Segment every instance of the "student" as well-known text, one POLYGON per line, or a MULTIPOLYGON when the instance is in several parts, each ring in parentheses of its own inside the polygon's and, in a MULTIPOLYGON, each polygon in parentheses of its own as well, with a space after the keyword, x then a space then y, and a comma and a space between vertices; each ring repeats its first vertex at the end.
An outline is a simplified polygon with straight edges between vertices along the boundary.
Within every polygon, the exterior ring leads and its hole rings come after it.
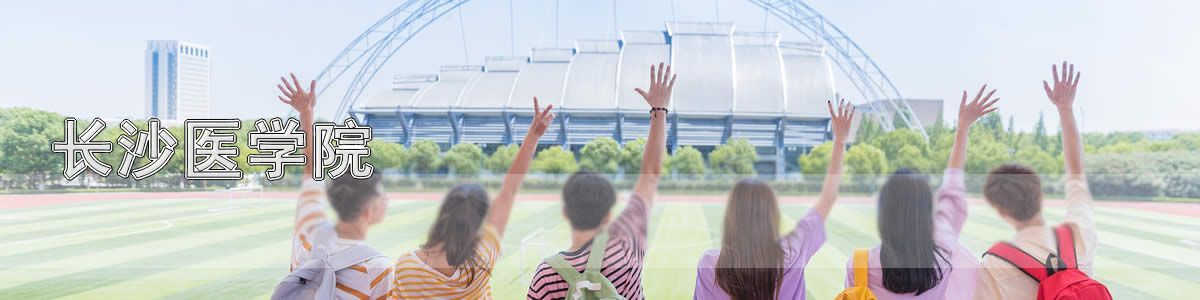
MULTIPOLYGON (((1061 68, 1064 73, 1060 76, 1057 66, 1052 67, 1053 85, 1043 81, 1045 92, 1058 111, 1061 121, 1063 145, 1063 155, 1066 167, 1066 177, 1065 190, 1066 206, 1065 226, 1069 227, 1076 245, 1076 259, 1080 269, 1091 276, 1097 241, 1096 229, 1093 220, 1092 199, 1086 183, 1082 161, 1082 148, 1073 110, 1073 104, 1080 74, 1074 71, 1074 66, 1064 61, 1061 68)), ((983 190, 984 197, 1005 221, 1016 229, 1016 234, 1007 242, 1036 258, 1045 258, 1057 251, 1052 226, 1048 226, 1041 213, 1042 203, 1042 190, 1039 175, 1028 167, 1017 165, 1005 165, 990 171, 983 190)), ((1039 283, 1009 263, 993 255, 983 255, 975 299, 1034 299, 1039 283)))
MULTIPOLYGON (((598 267, 601 274, 612 286, 603 292, 614 292, 625 299, 644 299, 641 277, 643 260, 647 248, 648 218, 662 170, 662 160, 665 153, 666 118, 675 79, 668 66, 660 63, 657 68, 650 67, 651 85, 648 91, 635 89, 649 105, 650 129, 646 143, 639 177, 626 207, 616 219, 610 222, 610 211, 616 200, 616 193, 610 182, 602 175, 584 171, 571 175, 565 184, 562 193, 564 205, 563 213, 571 227, 571 245, 569 249, 546 258, 572 265, 577 272, 585 272, 589 263, 598 267), (596 248, 604 250, 599 262, 591 260, 594 239, 608 241, 603 245, 597 243, 596 248)), ((534 273, 527 295, 531 299, 565 299, 571 286, 548 261, 542 261, 534 273)))
POLYGON ((478 184, 461 184, 454 187, 446 194, 425 243, 419 249, 398 256, 395 268, 394 297, 405 299, 473 299, 492 298, 490 282, 493 268, 500 257, 500 242, 506 227, 516 194, 528 170, 539 140, 553 121, 552 104, 542 110, 534 97, 534 116, 529 129, 509 170, 504 179, 500 192, 489 207, 487 191, 478 184))
MULTIPOLYGON (((388 201, 380 183, 379 174, 360 180, 347 174, 322 184, 312 179, 313 172, 318 166, 312 150, 318 145, 304 146, 305 162, 302 188, 295 216, 295 226, 291 258, 291 269, 298 268, 312 257, 314 249, 322 248, 334 253, 363 245, 369 228, 383 220, 386 214, 388 201), (339 218, 336 223, 331 222, 325 214, 326 197, 339 218)), ((391 289, 392 273, 390 260, 385 256, 378 256, 344 269, 335 271, 336 283, 336 296, 340 299, 377 299, 388 296, 391 289)), ((283 84, 277 86, 283 94, 279 100, 291 106, 299 114, 303 130, 310 133, 314 123, 313 115, 315 106, 315 80, 310 82, 310 89, 305 91, 293 73, 291 82, 281 77, 283 84)))
POLYGON ((694 299, 804 299, 806 295, 804 279, 804 268, 809 260, 825 241, 825 231, 824 222, 836 200, 842 174, 843 155, 847 136, 854 113, 854 108, 843 100, 839 102, 836 113, 832 103, 828 104, 832 116, 833 150, 818 202, 796 225, 792 231, 780 238, 779 234, 780 212, 775 194, 767 183, 756 180, 743 180, 736 184, 730 194, 725 214, 721 248, 708 250, 699 260, 694 299))
MULTIPOLYGON (((999 99, 992 99, 995 89, 985 95, 985 84, 971 102, 967 102, 968 93, 963 90, 954 142, 940 190, 935 198, 926 177, 907 169, 902 169, 889 177, 879 192, 877 209, 878 227, 881 244, 868 251, 867 286, 878 299, 968 299, 972 297, 978 261, 969 250, 958 241, 967 216, 964 168, 966 160, 969 131, 974 121, 996 110, 993 106, 999 99)), ((846 288, 856 286, 852 258, 847 264, 846 288)))

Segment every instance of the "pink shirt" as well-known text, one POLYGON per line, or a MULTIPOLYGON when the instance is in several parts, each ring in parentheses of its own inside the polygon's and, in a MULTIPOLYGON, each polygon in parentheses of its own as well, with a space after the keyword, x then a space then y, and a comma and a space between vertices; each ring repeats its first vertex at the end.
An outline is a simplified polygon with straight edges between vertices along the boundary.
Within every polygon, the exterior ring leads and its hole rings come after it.
MULTIPOLYGON (((880 246, 873 247, 869 252, 868 275, 868 287, 879 300, 892 299, 971 299, 974 293, 979 260, 958 240, 967 217, 967 204, 965 197, 964 171, 960 169, 946 169, 943 182, 936 198, 934 222, 934 239, 939 247, 949 252, 949 270, 945 270, 942 280, 934 288, 919 295, 894 293, 884 288, 880 258, 880 246)), ((847 264, 845 286, 854 287, 853 262, 852 258, 847 264)), ((947 265, 943 262, 942 267, 947 265)))

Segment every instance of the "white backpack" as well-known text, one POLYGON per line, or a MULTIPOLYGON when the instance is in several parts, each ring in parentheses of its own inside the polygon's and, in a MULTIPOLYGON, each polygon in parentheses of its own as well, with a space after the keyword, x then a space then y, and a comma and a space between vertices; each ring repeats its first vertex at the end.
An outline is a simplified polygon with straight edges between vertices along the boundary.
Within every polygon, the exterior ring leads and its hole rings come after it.
POLYGON ((330 243, 315 243, 319 241, 324 242, 334 234, 331 227, 319 227, 314 234, 314 247, 311 258, 306 261, 290 273, 277 285, 271 298, 275 300, 284 299, 312 299, 329 300, 336 299, 335 294, 336 277, 335 272, 372 259, 385 256, 369 246, 360 244, 337 252, 329 253, 327 248, 330 243))

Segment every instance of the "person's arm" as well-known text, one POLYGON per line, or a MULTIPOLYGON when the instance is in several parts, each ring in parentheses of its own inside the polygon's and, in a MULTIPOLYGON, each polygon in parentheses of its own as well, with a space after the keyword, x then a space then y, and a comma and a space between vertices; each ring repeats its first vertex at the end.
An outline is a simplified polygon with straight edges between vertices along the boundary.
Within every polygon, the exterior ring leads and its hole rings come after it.
POLYGON ((855 113, 855 108, 843 99, 839 101, 836 111, 831 101, 827 103, 832 118, 831 123, 834 137, 831 158, 822 187, 822 191, 818 201, 812 209, 821 216, 822 222, 826 219, 832 208, 837 198, 839 189, 843 174, 843 160, 845 149, 845 143, 850 131, 851 123, 855 113))
MULTIPOLYGON (((302 188, 294 217, 294 240, 293 263, 296 263, 298 252, 303 251, 311 251, 312 237, 312 228, 316 225, 329 221, 325 214, 324 193, 324 186, 320 183, 313 180, 312 175, 318 158, 313 157, 313 148, 318 146, 310 142, 304 147, 305 165, 302 180, 302 188)), ((299 114, 302 126, 301 130, 309 134, 311 140, 315 102, 315 80, 310 82, 310 88, 306 92, 294 74, 290 74, 291 82, 281 76, 282 84, 276 85, 283 94, 278 97, 280 101, 292 107, 299 114)))
MULTIPOLYGON (((282 92, 282 96, 277 96, 280 101, 292 107, 300 117, 301 131, 305 132, 309 134, 308 138, 312 140, 311 132, 314 122, 314 112, 316 99, 315 90, 315 80, 310 81, 310 87, 308 91, 305 91, 294 74, 289 74, 292 80, 290 83, 286 78, 281 77, 282 84, 277 84, 277 88, 282 92)), ((304 178, 312 178, 318 158, 313 157, 313 148, 319 145, 308 145, 308 147, 303 147, 304 156, 306 157, 303 173, 304 178)))
POLYGON ((554 105, 549 105, 542 111, 537 99, 535 96, 534 101, 534 115, 528 131, 510 168, 505 176, 501 189, 491 205, 486 220, 496 230, 499 237, 503 236, 512 208, 516 193, 519 189, 528 170, 538 144, 538 140, 543 136, 549 126, 553 123, 554 115, 551 111, 554 105))
POLYGON ((996 90, 992 90, 985 95, 983 95, 988 85, 984 84, 971 102, 967 102, 968 93, 964 90, 962 95, 962 99, 960 103, 956 133, 954 142, 947 166, 948 169, 963 169, 965 165, 967 154, 967 147, 970 128, 978 119, 995 111, 994 105, 1000 98, 991 99, 996 90))
POLYGON ((1062 65, 1062 76, 1056 66, 1052 66, 1054 81, 1052 87, 1049 82, 1043 81, 1044 87, 1048 97, 1055 106, 1059 114, 1062 128, 1063 154, 1067 177, 1065 191, 1065 197, 1067 201, 1066 213, 1064 220, 1067 224, 1072 224, 1079 237, 1081 251, 1077 256, 1081 270, 1091 274, 1092 270, 1092 261, 1097 243, 1097 237, 1091 196, 1086 183, 1086 178, 1083 166, 1083 154, 1081 138, 1073 110, 1073 105, 1079 80, 1080 73, 1074 71, 1074 66, 1064 61, 1062 65))
POLYGON ((939 238, 951 239, 956 240, 965 224, 968 207, 965 198, 966 191, 964 170, 966 159, 970 128, 978 119, 995 111, 997 107, 993 106, 1000 98, 990 99, 996 93, 994 89, 984 95, 987 87, 985 84, 979 91, 972 101, 967 102, 968 92, 964 90, 960 104, 955 138, 941 187, 938 192, 935 214, 935 223, 936 233, 939 238))
POLYGON ((635 91, 640 94, 651 108, 650 117, 650 129, 643 154, 643 159, 639 177, 634 189, 634 194, 648 204, 652 203, 657 190, 658 184, 663 170, 662 161, 666 151, 666 128, 667 108, 670 104, 672 92, 676 77, 671 73, 670 66, 660 63, 657 68, 651 65, 651 84, 648 91, 636 87, 635 91))
POLYGON ((1074 66, 1064 61, 1062 65, 1063 73, 1061 77, 1056 65, 1052 66, 1053 77, 1053 86, 1043 80, 1044 89, 1048 97, 1055 106, 1059 114, 1062 128, 1063 152, 1068 179, 1075 179, 1080 180, 1084 179, 1081 139, 1073 111, 1073 104, 1079 79, 1080 73, 1074 71, 1074 66))

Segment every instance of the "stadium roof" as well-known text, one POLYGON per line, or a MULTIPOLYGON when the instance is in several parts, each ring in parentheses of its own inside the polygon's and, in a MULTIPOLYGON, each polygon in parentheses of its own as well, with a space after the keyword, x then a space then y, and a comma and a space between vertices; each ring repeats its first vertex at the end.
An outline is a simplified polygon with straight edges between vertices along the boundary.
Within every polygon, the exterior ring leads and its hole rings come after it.
POLYGON ((578 40, 573 48, 536 48, 526 57, 487 57, 483 66, 444 66, 437 75, 421 74, 395 76, 391 90, 381 91, 354 107, 357 112, 376 113, 399 112, 422 114, 445 114, 449 112, 472 114, 507 112, 522 114, 531 113, 532 97, 537 96, 543 104, 554 104, 566 112, 581 115, 626 112, 643 112, 649 108, 632 89, 646 86, 649 80, 649 67, 660 62, 670 63, 679 76, 674 95, 672 113, 682 116, 752 118, 757 117, 826 118, 825 101, 834 97, 834 85, 830 63, 820 46, 804 43, 782 42, 777 32, 738 32, 731 23, 668 23, 665 31, 622 31, 620 40, 578 40))

